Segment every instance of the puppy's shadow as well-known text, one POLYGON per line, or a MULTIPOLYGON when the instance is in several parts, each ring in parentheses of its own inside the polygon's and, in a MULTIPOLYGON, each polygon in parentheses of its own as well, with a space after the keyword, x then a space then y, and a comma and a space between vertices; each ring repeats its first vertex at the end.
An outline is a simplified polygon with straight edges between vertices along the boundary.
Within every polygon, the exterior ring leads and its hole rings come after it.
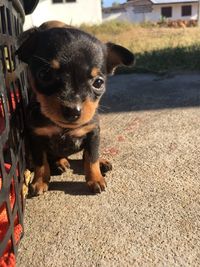
MULTIPOLYGON (((70 163, 70 167, 69 169, 73 171, 73 174, 82 175, 84 175, 83 164, 83 160, 76 159, 78 160, 72 159, 68 159, 69 163, 70 163)), ((53 164, 49 166, 51 166, 51 175, 54 176, 58 176, 62 174, 62 172, 53 164)))
POLYGON ((78 181, 51 181, 49 185, 49 191, 62 191, 66 194, 81 196, 82 195, 92 195, 92 194, 87 187, 86 182, 78 181))
MULTIPOLYGON (((49 191, 62 191, 66 193, 64 194, 77 195, 92 195, 87 186, 85 181, 51 181, 49 185, 49 191)), ((83 161, 81 160, 69 160, 70 165, 70 169, 72 169, 74 175, 84 175, 83 166, 83 161)), ((61 174, 56 173, 55 170, 52 173, 52 175, 56 176, 61 174)))
POLYGON ((83 162, 83 160, 75 160, 69 159, 70 166, 71 167, 69 168, 73 170, 73 174, 82 175, 84 175, 83 162))

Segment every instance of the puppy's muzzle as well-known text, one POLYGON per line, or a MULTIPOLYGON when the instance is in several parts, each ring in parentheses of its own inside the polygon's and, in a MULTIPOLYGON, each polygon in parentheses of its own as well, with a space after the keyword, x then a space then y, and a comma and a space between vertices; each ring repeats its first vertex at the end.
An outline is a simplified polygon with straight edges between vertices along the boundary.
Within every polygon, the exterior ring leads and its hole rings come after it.
POLYGON ((63 107, 61 108, 63 117, 67 120, 66 121, 70 122, 74 122, 80 118, 81 114, 81 107, 82 106, 78 105, 74 107, 65 106, 61 106, 63 107))

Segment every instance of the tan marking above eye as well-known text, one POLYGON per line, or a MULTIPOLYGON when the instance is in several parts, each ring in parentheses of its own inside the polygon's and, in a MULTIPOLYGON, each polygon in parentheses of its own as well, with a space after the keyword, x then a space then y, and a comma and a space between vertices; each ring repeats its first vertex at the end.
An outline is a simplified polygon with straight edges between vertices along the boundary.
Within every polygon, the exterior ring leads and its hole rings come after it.
POLYGON ((50 66, 54 69, 59 69, 60 68, 60 64, 58 60, 54 59, 51 61, 51 62, 50 66))
POLYGON ((98 76, 100 73, 100 69, 96 67, 93 67, 91 71, 91 76, 94 77, 98 76))

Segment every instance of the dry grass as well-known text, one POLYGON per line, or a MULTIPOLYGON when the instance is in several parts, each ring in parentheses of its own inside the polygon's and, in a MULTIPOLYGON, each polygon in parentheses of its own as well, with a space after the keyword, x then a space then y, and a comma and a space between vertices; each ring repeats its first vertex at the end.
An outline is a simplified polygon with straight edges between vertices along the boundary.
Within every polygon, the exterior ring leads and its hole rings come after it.
POLYGON ((111 41, 122 45, 133 51, 137 57, 137 63, 136 68, 151 71, 164 71, 181 69, 196 70, 196 69, 200 70, 200 28, 196 27, 190 28, 166 28, 148 24, 140 25, 136 25, 129 23, 121 23, 113 21, 97 26, 90 26, 82 25, 81 28, 91 33, 104 42, 111 41))

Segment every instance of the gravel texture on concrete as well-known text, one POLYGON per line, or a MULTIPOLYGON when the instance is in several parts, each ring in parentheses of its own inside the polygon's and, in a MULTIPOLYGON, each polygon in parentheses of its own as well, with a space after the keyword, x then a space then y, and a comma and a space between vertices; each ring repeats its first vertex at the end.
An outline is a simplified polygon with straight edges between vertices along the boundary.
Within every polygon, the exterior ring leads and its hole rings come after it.
POLYGON ((179 74, 172 76, 161 77, 143 74, 119 75, 109 79, 107 91, 101 102, 101 155, 112 162, 114 170, 107 174, 107 190, 101 194, 95 195, 90 195, 84 181, 80 154, 72 157, 71 165, 72 169, 60 176, 54 176, 51 181, 50 190, 42 196, 31 199, 27 199, 25 217, 25 234, 20 245, 17 261, 17 267, 58 267, 62 266, 87 267, 97 266, 101 267, 148 266, 200 266, 200 119, 200 74, 179 74))

